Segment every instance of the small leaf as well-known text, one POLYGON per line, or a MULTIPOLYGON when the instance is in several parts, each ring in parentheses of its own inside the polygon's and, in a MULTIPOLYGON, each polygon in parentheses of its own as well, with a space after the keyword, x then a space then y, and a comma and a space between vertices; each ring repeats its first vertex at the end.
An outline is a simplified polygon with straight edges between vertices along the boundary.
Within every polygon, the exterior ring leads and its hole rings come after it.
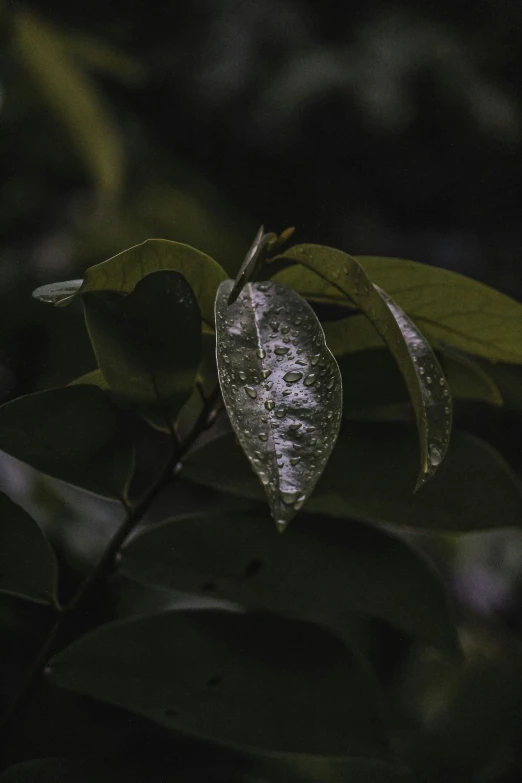
MULTIPOLYGON (((415 439, 412 427, 403 424, 350 422, 349 428, 344 426, 326 469, 307 506, 306 510, 349 519, 353 518, 426 530, 445 530, 460 532, 522 525, 522 495, 519 484, 500 454, 486 442, 458 430, 454 435, 452 449, 440 471, 421 493, 410 495, 408 475, 415 461, 415 439)), ((262 499, 262 492, 246 466, 232 434, 216 438, 192 451, 184 462, 183 477, 244 497, 262 499)))
POLYGON ((27 512, 13 502, 5 495, 0 493, 0 591, 20 596, 38 603, 52 604, 56 602, 57 564, 53 550, 40 528, 27 512))
POLYGON ((201 355, 201 319, 194 294, 183 276, 176 272, 155 272, 142 279, 127 297, 113 292, 93 292, 84 294, 85 315, 88 330, 102 375, 117 399, 134 406, 157 427, 169 429, 177 414, 192 392, 201 355))
POLYGON ((88 77, 78 66, 64 42, 62 33, 46 21, 28 11, 18 9, 11 15, 14 48, 17 56, 34 82, 40 97, 63 125, 91 177, 101 192, 116 194, 120 189, 124 162, 123 147, 119 131, 100 96, 88 77))
MULTIPOLYGON (((457 273, 423 264, 395 258, 356 256, 356 261, 361 265, 372 282, 384 289, 412 319, 426 337, 433 341, 442 341, 469 353, 497 361, 522 363, 522 304, 486 285, 457 273)), ((345 298, 339 289, 316 272, 298 267, 290 267, 278 273, 273 280, 289 285, 308 299, 346 304, 345 298)), ((295 248, 290 248, 278 259, 301 262, 295 248)), ((298 248, 315 248, 319 246, 309 245, 298 248)), ((329 253, 341 253, 328 248, 329 253)))
POLYGON ((109 290, 130 293, 141 279, 150 273, 160 271, 174 271, 183 275, 194 292, 204 321, 212 326, 214 321, 214 304, 217 290, 221 282, 228 277, 220 265, 210 257, 188 245, 160 239, 151 239, 129 249, 100 264, 91 267, 87 270, 81 292, 109 290))
POLYGON ((304 514, 297 525, 291 526, 286 536, 276 536, 259 513, 254 510, 178 517, 142 532, 125 547, 121 567, 123 573, 143 583, 188 592, 208 593, 208 585, 212 585, 212 596, 228 599, 250 608, 321 621, 342 633, 353 613, 381 618, 406 632, 444 649, 456 650, 457 644, 446 589, 427 561, 401 539, 382 530, 352 521, 348 526, 330 517, 304 514))
POLYGON ((216 300, 217 365, 223 398, 232 424, 243 449, 264 487, 272 514, 281 531, 309 497, 325 466, 337 438, 341 416, 342 396, 341 380, 337 363, 326 346, 321 326, 310 307, 301 297, 285 287, 270 282, 247 284, 234 304, 228 307, 228 298, 233 286, 232 280, 221 284, 216 300))
POLYGON ((284 258, 293 260, 312 270, 362 310, 385 341, 396 360, 406 383, 414 408, 418 429, 421 463, 416 490, 433 476, 444 459, 448 448, 452 417, 452 404, 447 383, 436 357, 427 341, 401 309, 387 293, 372 283, 356 260, 343 252, 330 248, 313 245, 297 245, 284 254, 284 258))
POLYGON ((7 769, 0 777, 0 783, 138 783, 138 779, 129 768, 121 769, 117 766, 113 766, 110 762, 81 758, 45 758, 19 763, 7 769))
POLYGON ((384 756, 383 732, 374 698, 373 681, 344 644, 328 630, 304 622, 275 616, 198 610, 194 611, 170 611, 154 616, 105 625, 75 642, 50 661, 50 679, 58 685, 130 710, 177 731, 228 745, 267 752, 294 753, 327 756, 384 756))
POLYGON ((82 385, 50 390, 28 395, 7 403, 0 407, 0 449, 45 474, 104 497, 119 498, 123 496, 133 466, 133 452, 125 418, 101 390, 93 386, 82 385))
POLYGON ((263 252, 266 248, 271 238, 276 236, 273 234, 266 234, 264 231, 264 226, 260 226, 253 243, 249 249, 242 263, 229 296, 228 303, 230 305, 236 301, 245 284, 251 280, 263 259, 263 252))
POLYGON ((63 306, 70 303, 80 288, 83 281, 80 279, 48 284, 40 287, 34 290, 32 296, 40 301, 57 306, 63 306))

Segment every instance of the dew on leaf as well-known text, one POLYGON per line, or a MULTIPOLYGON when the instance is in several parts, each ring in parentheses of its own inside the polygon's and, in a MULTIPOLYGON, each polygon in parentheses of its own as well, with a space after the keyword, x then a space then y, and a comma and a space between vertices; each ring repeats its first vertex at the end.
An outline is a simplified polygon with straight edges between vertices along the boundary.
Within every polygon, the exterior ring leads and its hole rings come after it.
POLYGON ((310 373, 310 374, 306 376, 303 382, 305 386, 311 386, 315 383, 317 378, 317 374, 315 373, 310 373))
POLYGON ((256 389, 251 386, 245 386, 245 391, 248 396, 253 399, 257 398, 257 393, 256 389))
POLYGON ((274 353, 279 356, 282 356, 288 353, 289 349, 288 347, 284 346, 276 346, 274 350, 274 353))
POLYGON ((295 371, 292 371, 288 372, 283 376, 284 380, 288 383, 294 383, 300 380, 303 376, 304 375, 300 372, 295 371))

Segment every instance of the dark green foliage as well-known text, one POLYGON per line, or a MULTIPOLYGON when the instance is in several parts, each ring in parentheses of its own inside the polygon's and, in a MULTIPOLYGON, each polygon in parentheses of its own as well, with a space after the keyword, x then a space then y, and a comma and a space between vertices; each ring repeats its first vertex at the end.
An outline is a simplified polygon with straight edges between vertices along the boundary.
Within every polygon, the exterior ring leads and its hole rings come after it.
MULTIPOLYGON (((522 492, 516 469, 487 440, 465 431, 469 400, 497 413, 505 399, 510 410, 520 410, 519 367, 488 362, 522 358, 522 307, 491 289, 444 272, 393 259, 356 259, 337 250, 311 245, 292 247, 279 260, 298 262, 267 279, 264 264, 287 236, 259 233, 234 283, 212 258, 184 244, 151 239, 87 270, 83 280, 41 287, 34 296, 57 305, 81 300, 97 364, 67 386, 20 397, 0 407, 0 449, 41 473, 119 504, 97 562, 79 584, 68 584, 67 566, 74 516, 66 513, 49 523, 50 540, 59 547, 61 604, 56 599, 58 568, 53 547, 30 516, 6 497, 1 496, 0 598, 54 615, 20 667, 29 673, 11 685, 3 720, 7 730, 34 695, 41 670, 48 676, 43 690, 96 706, 120 730, 134 720, 159 744, 143 751, 154 783, 156 758, 175 742, 178 766, 167 779, 248 781, 402 783, 445 769, 436 759, 460 721, 469 720, 468 693, 471 671, 481 678, 494 718, 476 708, 477 728, 461 741, 482 744, 484 763, 494 764, 505 745, 486 742, 495 719, 509 731, 521 694, 505 685, 520 668, 518 650, 504 679, 493 666, 464 665, 461 653, 467 642, 445 580, 421 550, 437 551, 435 541, 419 534, 438 531, 440 547, 455 547, 458 533, 519 526, 522 519, 522 492), (422 448, 418 493, 411 492, 418 463, 417 437, 422 448), (415 670, 420 659, 423 674, 434 666, 437 687, 415 670), (501 341, 501 306, 508 307, 506 339, 501 341), (453 396, 460 428, 450 438, 453 396), (329 315, 324 324, 301 294, 329 315), (83 608, 102 604, 94 620, 83 608), (436 718, 439 703, 444 703, 448 718, 436 718), (498 681, 502 699, 492 693, 498 681)), ((83 763, 84 752, 64 757, 62 747, 44 759, 37 753, 3 773, 5 782, 143 780, 142 772, 121 767, 121 753, 83 763)), ((89 542, 93 498, 77 534, 89 542)), ((58 505, 52 484, 41 478, 38 491, 58 505)))

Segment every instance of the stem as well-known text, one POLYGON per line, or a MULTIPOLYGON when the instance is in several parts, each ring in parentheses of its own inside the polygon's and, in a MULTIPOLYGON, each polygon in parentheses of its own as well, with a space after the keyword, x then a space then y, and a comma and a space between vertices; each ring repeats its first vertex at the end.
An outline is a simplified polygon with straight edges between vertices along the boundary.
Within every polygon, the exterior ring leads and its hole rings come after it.
POLYGON ((95 567, 82 583, 67 605, 56 609, 56 619, 44 640, 15 697, 0 721, 1 732, 13 718, 29 694, 40 675, 53 649, 64 622, 91 593, 95 587, 106 579, 113 570, 115 560, 126 539, 148 510, 152 503, 164 488, 172 481, 174 468, 191 447, 198 437, 212 422, 212 415, 220 395, 219 385, 205 402, 192 430, 182 443, 177 446, 177 439, 174 434, 174 445, 173 452, 165 464, 155 482, 135 505, 129 505, 125 500, 121 501, 127 512, 126 517, 112 539, 95 567))

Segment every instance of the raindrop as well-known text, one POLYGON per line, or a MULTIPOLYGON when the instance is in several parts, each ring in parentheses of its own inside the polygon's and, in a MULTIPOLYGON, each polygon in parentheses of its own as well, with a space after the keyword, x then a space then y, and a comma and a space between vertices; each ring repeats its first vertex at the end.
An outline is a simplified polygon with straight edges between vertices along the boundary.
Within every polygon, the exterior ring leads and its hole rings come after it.
POLYGON ((270 283, 259 283, 258 286, 259 290, 263 292, 267 292, 270 288, 270 283))
POLYGON ((274 353, 279 356, 282 356, 288 353, 289 349, 288 347, 284 346, 276 346, 274 350, 274 353))
POLYGON ((441 463, 442 459, 441 454, 438 448, 434 445, 430 445, 429 450, 429 459, 432 466, 437 466, 441 463))
POLYGON ((419 370, 420 375, 422 376, 426 373, 425 372, 424 368, 420 367, 419 370))
POLYGON ((311 373, 305 377, 304 382, 303 382, 305 386, 311 386, 315 383, 317 378, 317 374, 313 373, 311 373))
POLYGON ((296 359, 296 364, 302 366, 306 366, 307 364, 307 362, 306 361, 302 359, 298 359, 297 361, 296 359))
POLYGON ((306 499, 306 495, 302 494, 304 495, 299 496, 293 505, 293 508, 297 511, 301 508, 303 504, 306 499))
POLYGON ((289 429, 293 431, 295 431, 299 429, 302 425, 302 423, 300 422, 296 422, 291 424, 290 423, 289 429))
POLYGON ((278 331, 279 327, 279 323, 275 321, 273 322, 271 322, 270 325, 273 331, 276 332, 278 331))
POLYGON ((449 392, 448 389, 444 389, 443 393, 445 397, 446 396, 449 396, 449 392))
POLYGON ((286 408, 284 405, 280 405, 275 409, 275 413, 276 417, 281 418, 285 417, 286 412, 286 408))
POLYGON ((258 475, 260 479, 262 484, 265 486, 267 486, 269 482, 269 479, 266 473, 262 472, 259 472, 258 475))
POLYGON ((284 380, 288 383, 294 383, 298 381, 302 378, 303 374, 301 372, 291 371, 287 372, 284 376, 284 380))
POLYGON ((284 334, 288 334, 289 330, 290 332, 290 327, 286 326, 282 328, 281 331, 284 334))
POLYGON ((228 364, 230 361, 230 359, 228 355, 224 354, 223 357, 224 362, 228 364))
POLYGON ((253 399, 257 398, 257 393, 256 389, 251 386, 245 386, 245 391, 247 395, 253 399))
POLYGON ((263 379, 267 379, 272 373, 272 371, 270 370, 264 370, 263 369, 262 374, 263 379))
POLYGON ((283 396, 289 396, 291 393, 291 391, 289 390, 285 390, 282 392, 283 396))
POLYGON ((445 407, 444 410, 445 413, 448 414, 450 413, 450 409, 449 407, 445 407))
POLYGON ((261 348, 256 351, 257 355, 260 359, 264 359, 266 355, 266 351, 263 349, 261 348))
POLYGON ((332 389, 335 383, 335 379, 333 377, 329 379, 327 383, 327 389, 330 390, 332 389))
POLYGON ((300 317, 296 317, 294 321, 294 324, 297 326, 299 326, 302 322, 303 319, 300 317))
POLYGON ((268 433, 264 431, 261 431, 258 436, 261 441, 266 442, 268 439, 268 433))
POLYGON ((280 497, 282 501, 285 505, 291 505, 295 503, 299 496, 299 492, 295 491, 280 491, 280 497))
POLYGON ((427 384, 431 384, 432 382, 432 378, 429 376, 426 377, 426 382, 427 384))
POLYGON ((440 386, 444 386, 445 385, 445 381, 444 378, 440 378, 439 381, 440 386))
POLYGON ((328 411, 327 416, 328 419, 331 419, 333 417, 333 413, 332 411, 328 411))
POLYGON ((285 344, 290 343, 291 340, 290 337, 287 336, 283 338, 283 341, 285 344))
POLYGON ((278 532, 283 533, 286 528, 287 524, 288 523, 284 520, 276 520, 276 524, 278 532))
POLYGON ((318 354, 314 356, 311 361, 311 365, 314 366, 318 364, 320 357, 321 359, 320 354, 318 354))
POLYGON ((290 464, 293 466, 297 465, 300 462, 301 458, 299 455, 298 457, 294 457, 290 459, 290 464))
POLYGON ((265 384, 265 387, 267 391, 270 391, 273 385, 273 382, 270 381, 265 384))
POLYGON ((244 371, 240 371, 239 374, 239 378, 244 381, 246 380, 246 373, 244 371))
POLYGON ((270 399, 267 399, 264 404, 266 409, 270 411, 274 409, 275 405, 275 404, 274 400, 270 399))

